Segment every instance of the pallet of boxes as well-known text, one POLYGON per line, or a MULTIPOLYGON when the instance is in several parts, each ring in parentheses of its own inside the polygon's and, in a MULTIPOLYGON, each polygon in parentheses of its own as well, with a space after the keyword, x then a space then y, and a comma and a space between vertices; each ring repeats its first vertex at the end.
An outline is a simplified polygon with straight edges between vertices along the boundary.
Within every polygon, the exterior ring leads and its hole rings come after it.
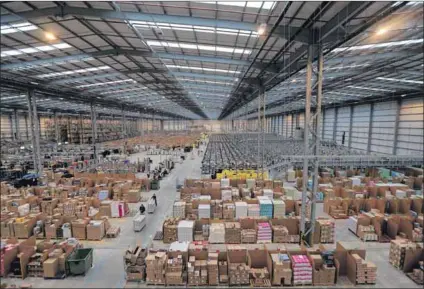
POLYGON ((250 267, 248 265, 247 255, 247 251, 245 247, 241 246, 233 245, 228 245, 227 248, 228 277, 230 286, 238 285, 239 286, 246 285, 250 284, 249 275, 250 271, 250 267))
POLYGON ((409 240, 401 239, 391 240, 391 244, 389 254, 389 263, 398 269, 403 271, 406 275, 416 283, 423 286, 424 278, 424 248, 423 243, 416 243, 409 240))
POLYGON ((145 280, 146 264, 145 260, 147 256, 147 249, 140 246, 138 246, 133 249, 131 248, 126 251, 124 257, 124 261, 126 276, 126 281, 133 281, 137 282, 145 280))
POLYGON ((191 243, 189 246, 188 264, 187 265, 188 278, 187 286, 206 286, 208 283, 208 246, 204 243, 191 243))
POLYGON ((167 256, 167 252, 159 251, 157 252, 149 252, 145 260, 146 262, 146 281, 148 285, 166 285, 166 280, 165 273, 166 275, 167 256))
POLYGON ((267 250, 263 249, 254 249, 252 250, 248 250, 248 265, 250 268, 250 283, 252 287, 271 287, 271 283, 272 265, 269 258, 269 254, 267 250))
POLYGON ((289 255, 284 251, 271 251, 269 252, 272 265, 272 286, 291 286, 292 282, 292 276, 291 261, 289 255))
POLYGON ((166 243, 170 243, 174 242, 178 240, 178 226, 180 219, 178 218, 169 218, 165 220, 163 224, 163 242, 166 243))

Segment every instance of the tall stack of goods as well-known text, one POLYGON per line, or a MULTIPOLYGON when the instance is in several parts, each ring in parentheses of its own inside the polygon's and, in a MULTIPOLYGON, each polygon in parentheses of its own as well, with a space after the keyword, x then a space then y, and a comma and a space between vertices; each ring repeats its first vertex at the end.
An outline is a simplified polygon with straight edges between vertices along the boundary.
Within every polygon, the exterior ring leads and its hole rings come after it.
POLYGON ((190 256, 187 270, 188 272, 188 285, 190 286, 207 285, 208 280, 207 267, 207 260, 196 260, 195 256, 190 256))
POLYGON ((357 234, 360 239, 364 241, 378 241, 378 236, 375 231, 375 227, 372 225, 367 226, 359 225, 358 227, 357 234))
POLYGON ((273 236, 273 242, 276 243, 283 243, 288 242, 290 241, 289 232, 286 226, 280 225, 276 225, 272 224, 273 236))
POLYGON ((233 220, 235 216, 235 208, 234 203, 224 203, 223 208, 223 218, 227 220, 233 220))
POLYGON ((269 222, 258 222, 257 226, 258 230, 257 235, 257 242, 260 243, 272 243, 272 230, 271 226, 269 222))
POLYGON ((352 254, 352 256, 356 264, 356 283, 359 284, 375 284, 376 282, 377 269, 376 265, 371 262, 363 260, 358 254, 352 254))
POLYGON ((231 201, 232 199, 232 190, 230 189, 223 189, 221 192, 221 197, 222 201, 231 201))
POLYGON ((295 172, 294 170, 290 169, 286 171, 288 172, 287 173, 286 178, 288 182, 294 182, 296 181, 295 172))
POLYGON ((240 244, 241 242, 241 227, 239 222, 225 222, 225 243, 230 244, 240 244))
POLYGON ((208 254, 208 259, 207 263, 208 269, 208 277, 209 285, 211 286, 215 286, 219 284, 218 257, 218 253, 214 253, 210 252, 208 254))
POLYGON ((247 178, 246 183, 248 189, 253 189, 256 185, 256 180, 254 179, 248 179, 247 178))
POLYGON ((269 198, 271 200, 272 200, 274 195, 273 190, 269 189, 263 189, 263 196, 269 198))
POLYGON ((176 202, 175 202, 173 206, 173 217, 176 218, 180 218, 184 219, 185 217, 185 210, 186 202, 180 201, 176 202))
POLYGON ((210 226, 209 242, 212 243, 221 244, 225 243, 225 227, 223 223, 212 223, 210 226))
POLYGON ((391 241, 389 255, 389 263, 393 265, 395 267, 401 270, 403 270, 406 252, 408 250, 416 250, 418 245, 417 243, 413 243, 408 240, 402 239, 396 239, 391 241))
POLYGON ((184 267, 183 266, 183 260, 182 255, 178 255, 177 257, 169 257, 167 261, 166 272, 166 284, 169 285, 184 285, 183 272, 184 267))
POLYGON ((320 227, 320 243, 334 243, 335 227, 335 225, 334 220, 328 219, 318 219, 317 222, 319 223, 320 227))
POLYGON ((212 200, 211 203, 212 218, 222 219, 223 217, 223 207, 222 200, 212 200))
POLYGON ((279 286, 283 285, 286 286, 290 286, 292 277, 291 262, 289 256, 286 254, 277 253, 273 253, 272 252, 271 257, 273 264, 273 274, 272 285, 276 285, 279 286))
POLYGON ((147 284, 152 285, 165 285, 166 283, 165 272, 167 260, 167 256, 165 252, 158 252, 156 253, 149 253, 145 260, 146 262, 146 278, 147 284))
POLYGON ((258 196, 259 203, 260 209, 260 216, 271 218, 273 217, 273 205, 271 200, 266 197, 262 196, 258 196))
POLYGON ((194 221, 190 220, 183 220, 178 223, 178 241, 181 242, 191 242, 193 241, 194 227, 194 221))
POLYGON ((198 215, 199 219, 204 218, 208 218, 208 220, 211 216, 211 208, 210 204, 199 204, 198 209, 198 215))
POLYGON ((312 266, 307 256, 308 255, 293 255, 292 257, 293 279, 293 285, 312 285, 312 266))
POLYGON ((249 279, 250 266, 247 265, 247 253, 245 248, 237 246, 228 246, 228 252, 227 250, 228 260, 228 270, 229 284, 230 286, 235 285, 245 285, 250 284, 249 279))
POLYGON ((251 217, 260 217, 260 209, 259 204, 248 204, 248 216, 251 217))
POLYGON ((163 224, 163 242, 166 243, 170 243, 174 242, 178 240, 178 233, 177 235, 178 229, 178 224, 180 220, 179 218, 168 218, 170 219, 166 219, 163 224))
POLYGON ((274 218, 281 218, 285 217, 285 202, 281 199, 274 199, 273 202, 273 212, 274 218))
POLYGON ((231 187, 230 186, 230 179, 224 178, 222 179, 221 180, 221 188, 231 187))
POLYGON ((236 219, 242 218, 243 217, 247 217, 248 215, 248 206, 246 202, 235 202, 235 211, 236 219))

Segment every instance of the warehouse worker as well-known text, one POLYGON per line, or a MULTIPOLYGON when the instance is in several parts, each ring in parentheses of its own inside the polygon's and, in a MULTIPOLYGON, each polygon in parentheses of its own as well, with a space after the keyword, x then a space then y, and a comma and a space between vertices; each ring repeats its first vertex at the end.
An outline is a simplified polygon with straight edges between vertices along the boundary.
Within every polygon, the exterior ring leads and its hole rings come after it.
POLYGON ((141 215, 143 215, 145 211, 145 206, 142 204, 141 203, 139 210, 141 215))
POLYGON ((154 200, 156 208, 157 206, 157 198, 155 194, 153 194, 152 197, 153 201, 154 200))

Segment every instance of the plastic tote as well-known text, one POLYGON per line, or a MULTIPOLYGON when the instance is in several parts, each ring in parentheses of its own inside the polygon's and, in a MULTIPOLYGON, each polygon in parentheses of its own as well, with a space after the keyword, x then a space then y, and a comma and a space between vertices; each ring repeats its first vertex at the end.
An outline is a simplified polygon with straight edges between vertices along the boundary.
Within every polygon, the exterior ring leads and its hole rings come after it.
POLYGON ((67 275, 85 275, 88 271, 93 265, 93 249, 91 248, 81 248, 83 249, 78 249, 68 258, 67 263, 67 275))

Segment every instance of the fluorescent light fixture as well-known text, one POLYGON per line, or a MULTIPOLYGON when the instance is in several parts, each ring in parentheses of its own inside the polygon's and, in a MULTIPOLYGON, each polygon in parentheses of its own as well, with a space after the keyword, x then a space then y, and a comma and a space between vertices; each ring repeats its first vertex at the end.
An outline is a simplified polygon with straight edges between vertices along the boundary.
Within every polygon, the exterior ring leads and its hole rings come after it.
POLYGON ((66 49, 71 47, 69 44, 65 43, 58 43, 60 44, 56 44, 43 46, 32 47, 14 50, 10 50, 4 51, 1 52, 1 57, 15 56, 23 54, 29 54, 33 53, 49 51, 59 49, 66 49))
POLYGON ((2 97, 0 98, 3 102, 3 100, 8 100, 22 98, 26 96, 24 95, 17 95, 15 96, 2 97))
MULTIPOLYGON (((180 78, 181 81, 198 82, 206 83, 219 84, 229 85, 233 85, 233 83, 229 82, 212 81, 206 80, 191 79, 183 78, 182 79, 180 78)), ((238 79, 239 78, 236 78, 236 82, 238 79)))
POLYGON ((147 40, 147 44, 150 46, 159 46, 175 48, 187 49, 200 50, 212 51, 221 52, 225 52, 239 54, 250 54, 252 50, 246 49, 236 48, 226 47, 211 45, 201 45, 181 42, 163 41, 161 41, 147 40))
POLYGON ((349 51, 362 50, 378 48, 391 47, 407 45, 410 45, 423 43, 424 39, 414 39, 412 40, 396 41, 392 42, 388 42, 372 44, 362 45, 356 46, 352 46, 335 48, 332 52, 340 52, 349 51))
POLYGON ((392 90, 385 89, 375 88, 366 87, 354 86, 348 86, 346 87, 357 89, 368 90, 375 91, 390 92, 395 92, 392 90))
POLYGON ((369 66, 371 64, 366 63, 365 64, 361 64, 345 65, 340 66, 328 67, 324 68, 324 70, 333 70, 344 69, 353 68, 369 66))
POLYGON ((137 82, 132 79, 126 79, 122 80, 118 80, 114 81, 104 82, 89 84, 81 85, 75 87, 77 88, 83 88, 97 86, 113 84, 125 82, 130 82, 135 83, 137 82))
POLYGON ((195 93, 197 92, 193 93, 194 94, 198 97, 201 96, 199 97, 206 96, 216 96, 225 97, 229 97, 229 95, 227 94, 210 93, 195 93))
POLYGON ((218 28, 210 26, 201 26, 187 25, 168 23, 158 22, 136 21, 129 21, 135 28, 139 28, 148 30, 153 29, 169 30, 186 31, 206 33, 212 33, 230 35, 249 37, 249 36, 258 37, 258 33, 255 31, 246 30, 230 29, 218 28))
POLYGON ((354 94, 350 93, 338 92, 328 92, 325 94, 334 94, 342 96, 347 96, 362 97, 367 97, 372 95, 369 94, 366 95, 362 94, 354 94))
POLYGON ((104 95, 105 94, 120 93, 121 92, 134 91, 147 89, 147 87, 138 87, 136 88, 124 89, 118 90, 108 91, 100 93, 100 94, 104 95))
POLYGON ((377 77, 378 80, 391 81, 395 82, 399 82, 415 84, 422 84, 420 85, 424 84, 424 82, 422 81, 415 80, 399 79, 391 78, 381 77, 377 77))
POLYGON ((167 67, 172 68, 182 69, 195 70, 205 71, 216 72, 229 73, 233 73, 237 74, 241 73, 240 71, 228 70, 222 69, 206 68, 193 66, 189 66, 171 65, 166 65, 167 67))
POLYGON ((86 57, 88 58, 76 59, 64 61, 57 61, 53 60, 50 62, 41 64, 33 65, 26 65, 24 62, 22 65, 12 69, 13 70, 18 70, 16 71, 24 70, 28 70, 36 68, 53 66, 54 65, 59 65, 64 64, 75 63, 83 61, 89 61, 95 59, 91 57, 86 57))
POLYGON ((206 2, 202 2, 200 3, 215 4, 229 6, 247 7, 252 8, 260 8, 268 10, 272 10, 275 5, 275 2, 267 1, 266 2, 260 1, 256 2, 246 1, 248 2, 242 1, 238 2, 234 1, 218 1, 216 2, 208 1, 206 2))
POLYGON ((22 22, 24 23, 20 23, 3 25, 0 28, 0 34, 7 34, 19 32, 35 30, 39 28, 28 22, 22 22))
POLYGON ((99 67, 95 67, 83 69, 73 70, 58 72, 51 73, 39 75, 35 77, 41 78, 45 78, 61 76, 68 75, 90 72, 92 72, 102 70, 111 69, 111 67, 107 66, 103 66, 99 67))

